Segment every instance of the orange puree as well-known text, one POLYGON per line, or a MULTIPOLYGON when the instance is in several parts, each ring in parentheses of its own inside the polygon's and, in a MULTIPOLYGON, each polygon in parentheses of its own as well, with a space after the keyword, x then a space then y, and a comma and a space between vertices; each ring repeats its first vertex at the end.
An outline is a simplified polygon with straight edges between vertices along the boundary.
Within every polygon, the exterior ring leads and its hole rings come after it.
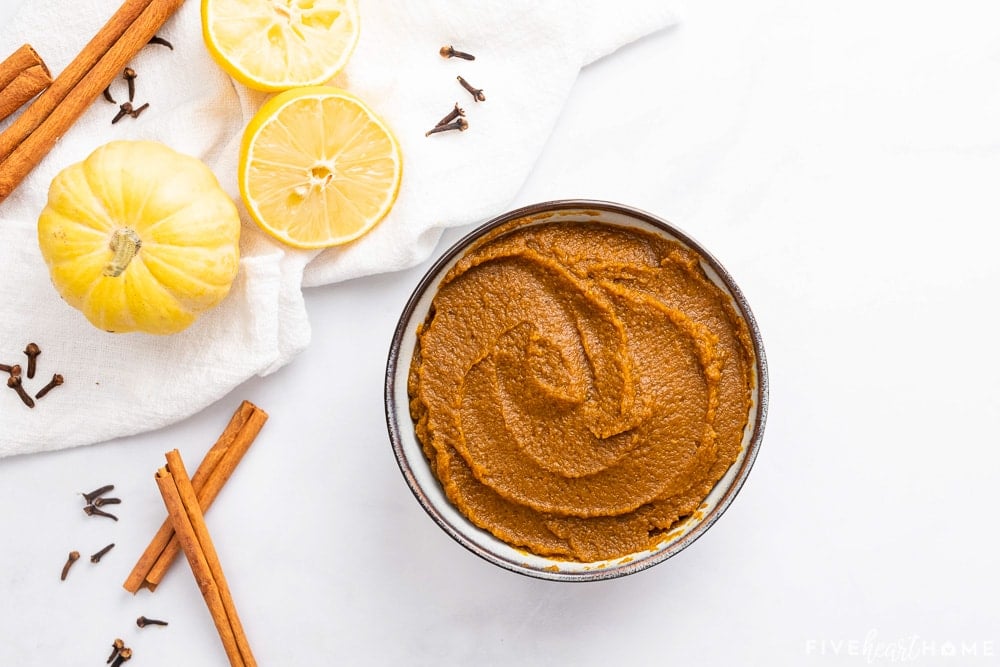
POLYGON ((487 239, 466 253, 443 279, 426 321, 420 326, 408 387, 418 439, 450 501, 472 522, 510 544, 541 555, 587 562, 623 556, 649 548, 681 520, 695 511, 738 456, 751 402, 753 354, 747 327, 726 294, 706 277, 695 251, 644 231, 601 223, 563 221, 520 227, 487 239))

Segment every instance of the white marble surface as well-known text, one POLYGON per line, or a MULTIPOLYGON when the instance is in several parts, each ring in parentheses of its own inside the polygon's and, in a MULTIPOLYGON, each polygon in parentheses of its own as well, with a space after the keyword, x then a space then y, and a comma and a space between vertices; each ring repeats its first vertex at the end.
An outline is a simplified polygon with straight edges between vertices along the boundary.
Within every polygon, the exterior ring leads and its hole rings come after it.
MULTIPOLYGON (((636 205, 668 218, 710 248, 741 284, 761 325, 771 369, 771 411, 762 451, 746 486, 732 508, 698 543, 665 564, 621 581, 560 585, 520 577, 480 561, 447 538, 412 500, 389 449, 382 408, 382 382, 389 337, 403 303, 425 267, 306 292, 315 334, 311 347, 280 373, 247 384, 207 411, 157 433, 63 452, 0 460, 0 601, 0 665, 100 665, 116 635, 135 648, 134 665, 221 665, 226 659, 186 565, 176 566, 155 594, 128 595, 119 585, 164 513, 151 476, 166 450, 177 446, 192 464, 200 459, 242 397, 255 401, 272 415, 260 438, 208 516, 255 654, 262 665, 683 665, 996 664, 1000 659, 1000 582, 993 486, 999 469, 1000 359, 996 352, 1000 230, 1000 8, 991 1, 803 3, 799 0, 677 2, 684 22, 585 70, 537 167, 512 206, 558 197, 599 197, 636 205), (84 517, 77 493, 111 481, 123 499, 118 524, 84 517), (71 548, 85 554, 64 583, 57 576, 71 548), (167 618, 168 628, 135 628, 138 614, 167 618), (118 546, 97 566, 85 558, 111 540, 118 546)), ((22 1, 0 0, 0 25, 22 1)))

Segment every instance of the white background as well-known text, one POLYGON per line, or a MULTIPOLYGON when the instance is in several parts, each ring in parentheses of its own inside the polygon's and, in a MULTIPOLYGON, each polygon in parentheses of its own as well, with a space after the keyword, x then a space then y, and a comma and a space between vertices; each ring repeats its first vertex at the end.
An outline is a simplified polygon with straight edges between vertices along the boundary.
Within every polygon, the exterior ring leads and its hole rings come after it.
MULTIPOLYGON (((667 218, 702 242, 725 264, 746 293, 763 332, 771 375, 771 408, 761 454, 738 500, 704 538, 670 561, 624 580, 583 584, 541 582, 501 570, 466 552, 436 527, 411 497, 391 454, 383 414, 384 367, 391 332, 408 294, 430 262, 408 271, 306 291, 314 342, 292 364, 270 377, 249 382, 211 408, 169 429, 94 446, 0 460, 0 665, 99 665, 118 636, 135 649, 134 665, 221 665, 226 659, 186 564, 177 564, 155 594, 129 595, 119 586, 164 514, 152 476, 165 451, 177 446, 193 469, 243 397, 265 408, 272 418, 209 514, 209 523, 255 653, 261 665, 829 665, 891 662, 874 651, 900 650, 909 664, 995 664, 1000 661, 1000 589, 995 484, 1000 468, 1000 366, 996 288, 1000 285, 1000 6, 993 2, 842 2, 678 0, 681 26, 641 41, 584 70, 542 158, 512 206, 561 197, 603 198, 634 205, 667 218), (85 517, 78 494, 109 481, 118 485, 120 523, 85 517), (63 583, 57 575, 72 548, 85 555, 63 583), (168 628, 135 628, 138 614, 169 619, 168 628), (118 546, 97 566, 86 558, 112 540, 118 546)), ((22 1, 0 0, 0 25, 22 1)))

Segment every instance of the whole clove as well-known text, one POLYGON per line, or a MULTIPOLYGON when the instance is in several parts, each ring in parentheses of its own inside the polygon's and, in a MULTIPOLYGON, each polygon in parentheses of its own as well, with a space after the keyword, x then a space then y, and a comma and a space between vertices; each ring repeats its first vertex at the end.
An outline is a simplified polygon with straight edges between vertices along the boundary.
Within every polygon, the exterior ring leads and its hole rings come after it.
POLYGON ((97 507, 93 505, 88 505, 83 508, 85 513, 89 516, 98 516, 110 518, 117 522, 118 521, 118 517, 97 507))
POLYGON ((71 567, 80 557, 80 553, 74 550, 69 553, 68 558, 62 570, 60 579, 63 581, 67 578, 67 576, 71 567))
POLYGON ((88 493, 81 493, 87 504, 93 504, 95 499, 111 491, 116 487, 112 484, 106 484, 88 493))
POLYGON ((112 120, 112 124, 115 124, 127 115, 134 119, 137 119, 141 113, 148 109, 150 105, 148 102, 143 104, 137 108, 133 107, 132 102, 125 102, 120 105, 120 110, 112 120))
POLYGON ((101 497, 95 499, 91 504, 97 507, 102 507, 106 505, 121 504, 121 499, 116 497, 112 497, 106 498, 101 497))
POLYGON ((110 91, 110 85, 101 92, 105 100, 110 103, 115 104, 117 103, 113 97, 110 91))
POLYGON ((436 123, 435 128, 449 123, 459 117, 463 117, 466 115, 464 109, 460 108, 457 102, 456 102, 452 111, 451 111, 439 121, 436 123))
POLYGON ((475 56, 455 49, 452 45, 445 45, 440 48, 439 53, 444 58, 457 58, 471 61, 475 60, 475 56))
POLYGON ((39 399, 43 397, 53 389, 58 386, 62 385, 64 382, 64 377, 60 374, 54 374, 52 380, 36 393, 35 398, 39 399))
POLYGON ((130 67, 125 67, 122 78, 127 82, 129 102, 133 102, 135 94, 135 80, 137 77, 136 71, 130 67))
POLYGON ((7 380, 7 386, 15 390, 22 401, 28 408, 35 408, 34 400, 28 395, 23 386, 20 375, 12 375, 7 380))
POLYGON ((41 353, 39 346, 35 343, 32 342, 27 344, 24 354, 28 357, 28 360, 26 374, 28 379, 33 379, 35 375, 37 358, 41 353))
POLYGON ((112 667, 119 667, 124 662, 128 660, 132 657, 132 651, 129 647, 124 647, 119 651, 117 656, 112 664, 112 667))
POLYGON ((113 119, 112 118, 111 124, 115 124, 127 115, 131 115, 133 111, 133 105, 129 102, 125 102, 120 105, 120 109, 113 119))
POLYGON ((156 619, 151 619, 145 616, 141 616, 137 618, 136 623, 139 628, 142 628, 148 625, 154 625, 167 626, 168 622, 156 619))
POLYGON ((117 637, 113 642, 112 651, 106 661, 106 664, 109 664, 113 661, 120 651, 124 649, 125 647, 123 640, 117 637))
POLYGON ((115 545, 114 543, 111 543, 106 546, 97 552, 90 556, 90 561, 93 563, 99 563, 102 557, 108 553, 115 545))
POLYGON ((469 82, 459 75, 457 78, 458 82, 471 94, 476 102, 484 102, 486 99, 485 95, 482 89, 474 88, 469 82))
POLYGON ((460 131, 464 131, 469 128, 469 123, 463 118, 459 117, 455 122, 443 124, 435 127, 425 133, 425 136, 429 136, 432 134, 443 132, 456 130, 460 131))

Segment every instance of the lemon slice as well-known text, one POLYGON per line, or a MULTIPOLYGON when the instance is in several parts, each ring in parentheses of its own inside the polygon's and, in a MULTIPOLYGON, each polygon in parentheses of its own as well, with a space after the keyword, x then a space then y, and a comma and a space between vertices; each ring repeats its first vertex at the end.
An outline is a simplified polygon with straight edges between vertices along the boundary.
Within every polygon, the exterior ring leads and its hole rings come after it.
POLYGON ((359 22, 357 0, 202 0, 202 25, 204 41, 210 53, 229 74, 242 83, 258 90, 277 91, 299 86, 320 84, 329 80, 346 64, 358 40, 359 22))
POLYGON ((243 138, 240 151, 239 180, 240 191, 249 213, 262 229, 287 244, 302 248, 320 248, 343 244, 358 238, 382 220, 394 204, 401 180, 402 160, 399 145, 389 128, 358 98, 340 89, 316 86, 289 90, 270 99, 251 120, 243 138))

